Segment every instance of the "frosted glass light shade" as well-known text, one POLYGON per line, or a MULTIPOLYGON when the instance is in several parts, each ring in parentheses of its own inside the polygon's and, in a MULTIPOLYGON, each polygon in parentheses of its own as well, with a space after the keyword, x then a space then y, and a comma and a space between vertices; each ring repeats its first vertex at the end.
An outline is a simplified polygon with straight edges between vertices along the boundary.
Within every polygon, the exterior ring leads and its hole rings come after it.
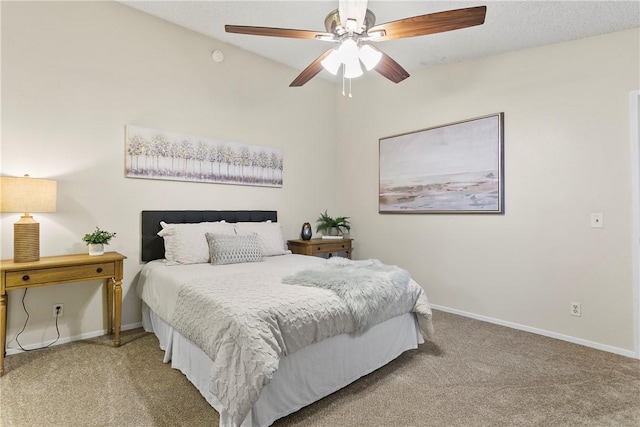
POLYGON ((345 39, 342 43, 338 50, 342 61, 345 64, 354 59, 358 59, 358 47, 356 42, 352 39, 345 39))
POLYGON ((322 66, 333 75, 336 75, 342 63, 340 55, 337 50, 333 50, 326 58, 321 61, 322 66))
POLYGON ((382 52, 371 46, 372 45, 365 44, 360 48, 359 53, 359 58, 365 66, 368 71, 372 70, 379 62, 382 56, 382 52))
POLYGON ((355 78, 359 77, 363 75, 363 72, 358 59, 357 58, 354 60, 352 60, 346 63, 345 64, 345 68, 344 77, 347 78, 355 78))

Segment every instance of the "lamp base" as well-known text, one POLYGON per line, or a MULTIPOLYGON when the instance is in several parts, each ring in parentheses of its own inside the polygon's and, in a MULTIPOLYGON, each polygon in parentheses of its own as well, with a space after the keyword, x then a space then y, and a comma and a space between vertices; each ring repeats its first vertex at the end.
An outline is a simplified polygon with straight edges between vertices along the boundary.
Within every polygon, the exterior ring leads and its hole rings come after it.
POLYGON ((40 259, 39 246, 39 223, 34 220, 32 216, 28 215, 23 215, 18 222, 14 223, 14 262, 26 262, 37 261, 40 259))

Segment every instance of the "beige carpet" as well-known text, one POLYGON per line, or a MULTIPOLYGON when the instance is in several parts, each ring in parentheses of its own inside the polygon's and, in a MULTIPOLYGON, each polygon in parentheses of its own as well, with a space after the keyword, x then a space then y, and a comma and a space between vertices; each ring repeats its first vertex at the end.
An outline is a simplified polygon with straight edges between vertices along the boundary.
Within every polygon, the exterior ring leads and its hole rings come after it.
MULTIPOLYGON (((634 426, 640 426, 640 361, 437 311, 434 320, 438 344, 426 344, 346 388, 277 422, 276 426, 634 426)), ((0 380, 0 426, 217 426, 219 417, 181 373, 162 363, 162 354, 155 337, 140 330, 123 333, 123 345, 117 349, 112 347, 108 336, 7 357, 5 374, 0 380)))

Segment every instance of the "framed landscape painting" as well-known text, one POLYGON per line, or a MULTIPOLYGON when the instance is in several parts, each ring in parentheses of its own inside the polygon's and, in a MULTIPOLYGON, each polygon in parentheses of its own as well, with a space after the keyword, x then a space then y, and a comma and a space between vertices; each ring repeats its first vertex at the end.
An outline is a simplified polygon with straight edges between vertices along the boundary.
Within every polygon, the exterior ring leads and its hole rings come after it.
POLYGON ((404 134, 381 138, 379 142, 379 213, 487 213, 504 214, 503 112, 404 134))
POLYGON ((127 125, 125 131, 125 177, 134 178, 244 185, 275 187, 283 187, 283 161, 282 150, 278 148, 251 145, 199 136, 188 135, 160 130, 127 125))

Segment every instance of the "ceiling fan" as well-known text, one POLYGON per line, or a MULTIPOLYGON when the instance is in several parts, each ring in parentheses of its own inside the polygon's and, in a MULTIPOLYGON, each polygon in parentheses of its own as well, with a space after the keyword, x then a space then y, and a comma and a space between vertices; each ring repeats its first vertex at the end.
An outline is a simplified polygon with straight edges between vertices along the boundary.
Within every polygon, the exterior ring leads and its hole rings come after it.
POLYGON ((393 59, 373 46, 372 42, 377 42, 426 35, 460 29, 483 24, 485 19, 486 6, 482 6, 458 9, 410 17, 382 24, 375 25, 375 14, 367 8, 368 0, 339 0, 339 7, 328 14, 325 20, 326 32, 268 27, 225 25, 225 32, 241 34, 319 40, 337 43, 338 47, 327 50, 317 58, 295 78, 289 87, 298 87, 304 85, 324 68, 335 75, 342 65, 344 78, 355 78, 363 74, 361 62, 367 70, 374 70, 394 83, 398 83, 409 77, 409 73, 393 59))

